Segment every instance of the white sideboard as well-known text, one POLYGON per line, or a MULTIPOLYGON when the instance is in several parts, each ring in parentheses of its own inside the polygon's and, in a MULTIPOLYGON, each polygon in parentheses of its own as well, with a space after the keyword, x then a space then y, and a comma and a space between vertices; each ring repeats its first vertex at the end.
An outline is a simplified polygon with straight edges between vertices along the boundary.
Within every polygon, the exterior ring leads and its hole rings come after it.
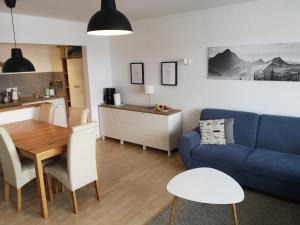
POLYGON ((167 151, 170 157, 172 150, 177 149, 177 141, 182 132, 181 111, 172 109, 168 112, 158 112, 153 109, 147 109, 143 106, 127 105, 119 106, 115 106, 103 104, 99 106, 99 113, 100 131, 102 138, 109 137, 116 139, 119 139, 122 145, 125 141, 142 145, 145 151, 146 147, 150 147, 167 151))

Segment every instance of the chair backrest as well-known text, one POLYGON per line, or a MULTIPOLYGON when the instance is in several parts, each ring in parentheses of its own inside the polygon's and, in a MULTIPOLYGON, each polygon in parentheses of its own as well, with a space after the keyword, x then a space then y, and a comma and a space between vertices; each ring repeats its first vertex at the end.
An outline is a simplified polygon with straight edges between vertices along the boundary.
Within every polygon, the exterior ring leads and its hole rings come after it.
POLYGON ((98 125, 95 121, 87 124, 73 127, 70 129, 70 133, 68 145, 67 160, 68 167, 68 171, 72 192, 98 179, 97 173, 96 154, 96 130, 98 125))
POLYGON ((22 174, 22 169, 20 160, 14 144, 10 136, 4 127, 0 127, 0 157, 4 175, 4 178, 8 183, 17 188, 21 185, 17 182, 22 174))
POLYGON ((69 115, 68 126, 71 127, 80 125, 85 124, 88 122, 89 110, 90 109, 87 109, 79 107, 70 107, 69 110, 69 115))
POLYGON ((48 123, 53 124, 54 117, 54 113, 55 107, 52 103, 45 103, 40 105, 39 117, 39 121, 45 122, 48 123))

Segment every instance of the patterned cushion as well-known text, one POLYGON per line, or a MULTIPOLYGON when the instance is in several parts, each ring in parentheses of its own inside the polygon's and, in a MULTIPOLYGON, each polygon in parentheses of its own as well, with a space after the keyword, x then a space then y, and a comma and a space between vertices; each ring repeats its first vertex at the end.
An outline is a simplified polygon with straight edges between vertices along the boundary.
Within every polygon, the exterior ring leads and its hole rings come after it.
POLYGON ((201 140, 201 144, 213 144, 224 145, 226 144, 225 133, 225 129, 224 125, 225 123, 225 119, 219 119, 217 120, 200 120, 200 128, 201 140))

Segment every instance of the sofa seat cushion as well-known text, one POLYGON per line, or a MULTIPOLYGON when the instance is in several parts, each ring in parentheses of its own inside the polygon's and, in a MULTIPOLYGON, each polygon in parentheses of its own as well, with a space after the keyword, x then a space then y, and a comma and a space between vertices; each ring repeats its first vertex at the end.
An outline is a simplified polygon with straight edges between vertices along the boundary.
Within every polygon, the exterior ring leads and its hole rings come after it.
POLYGON ((203 162, 220 166, 231 169, 239 169, 248 155, 253 151, 253 149, 247 146, 239 145, 235 144, 221 145, 203 145, 201 144, 193 149, 191 152, 192 160, 195 160, 199 162, 203 162))
POLYGON ((243 170, 249 173, 280 181, 289 183, 294 184, 300 185, 300 157, 299 155, 281 152, 274 151, 266 149, 262 149, 258 148, 253 151, 245 161, 243 166, 243 170))

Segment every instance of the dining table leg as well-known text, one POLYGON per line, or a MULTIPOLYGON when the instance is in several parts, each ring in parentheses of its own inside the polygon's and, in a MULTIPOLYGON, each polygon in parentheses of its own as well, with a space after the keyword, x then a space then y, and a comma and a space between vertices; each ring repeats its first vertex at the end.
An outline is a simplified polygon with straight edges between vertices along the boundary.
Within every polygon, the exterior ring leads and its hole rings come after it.
POLYGON ((36 178, 38 191, 40 203, 41 211, 41 216, 44 218, 48 218, 48 210, 46 196, 44 179, 43 168, 42 164, 42 160, 37 157, 34 161, 35 161, 36 178))

